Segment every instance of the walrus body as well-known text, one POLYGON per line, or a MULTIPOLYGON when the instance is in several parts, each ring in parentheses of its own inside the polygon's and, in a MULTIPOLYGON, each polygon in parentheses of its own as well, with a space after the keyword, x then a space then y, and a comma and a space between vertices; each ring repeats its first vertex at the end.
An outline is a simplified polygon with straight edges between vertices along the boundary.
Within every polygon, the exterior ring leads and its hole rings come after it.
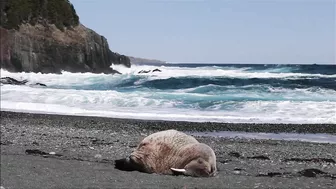
POLYGON ((206 144, 200 143, 193 137, 175 130, 167 130, 151 134, 142 140, 135 151, 127 158, 123 160, 116 160, 116 168, 127 170, 136 170, 149 173, 168 174, 172 175, 178 173, 191 176, 205 176, 203 177, 213 176, 217 173, 216 164, 216 157, 214 151, 208 146, 206 144))

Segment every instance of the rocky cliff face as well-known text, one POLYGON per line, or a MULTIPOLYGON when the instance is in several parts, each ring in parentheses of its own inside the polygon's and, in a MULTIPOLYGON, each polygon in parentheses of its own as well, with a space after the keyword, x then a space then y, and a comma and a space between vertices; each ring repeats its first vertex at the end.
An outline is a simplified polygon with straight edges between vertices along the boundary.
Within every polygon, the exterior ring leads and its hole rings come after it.
MULTIPOLYGON (((56 24, 47 19, 40 16, 31 23, 30 20, 20 20, 17 25, 7 24, 12 16, 10 10, 14 11, 12 6, 8 8, 9 4, 2 4, 7 1, 1 1, 1 10, 0 43, 0 59, 1 67, 10 71, 17 72, 31 72, 54 73, 59 73, 63 70, 73 72, 113 73, 116 72, 110 68, 111 64, 123 64, 130 68, 130 60, 127 56, 121 55, 110 50, 106 39, 92 30, 80 24, 75 23, 63 25, 59 23, 56 24)), ((71 4, 66 0, 53 0, 56 2, 68 3, 69 7, 71 4)), ((41 2, 47 3, 47 0, 34 1, 31 2, 41 2)), ((32 16, 26 16, 31 20, 32 16)), ((11 2, 21 0, 11 0, 11 2)), ((18 18, 26 18, 22 16, 18 18)), ((25 2, 30 0, 24 0, 25 2)))

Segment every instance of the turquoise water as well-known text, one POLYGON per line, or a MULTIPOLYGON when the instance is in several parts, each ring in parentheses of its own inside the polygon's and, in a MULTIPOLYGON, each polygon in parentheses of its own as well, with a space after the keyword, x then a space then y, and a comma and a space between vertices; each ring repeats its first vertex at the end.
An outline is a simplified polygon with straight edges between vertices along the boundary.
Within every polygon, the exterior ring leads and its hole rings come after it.
POLYGON ((65 72, 61 75, 24 73, 14 74, 2 70, 2 75, 44 83, 49 86, 45 89, 34 87, 20 88, 13 86, 2 86, 1 94, 2 108, 13 109, 20 111, 32 111, 71 114, 151 119, 198 121, 235 122, 307 123, 336 123, 336 65, 282 65, 228 64, 224 65, 216 64, 171 64, 169 65, 149 65, 133 66, 129 68, 114 66, 123 75, 110 75, 85 73, 81 74, 65 72), (142 70, 152 70, 158 67, 162 72, 138 73, 142 70), (43 106, 48 107, 45 111, 43 106))

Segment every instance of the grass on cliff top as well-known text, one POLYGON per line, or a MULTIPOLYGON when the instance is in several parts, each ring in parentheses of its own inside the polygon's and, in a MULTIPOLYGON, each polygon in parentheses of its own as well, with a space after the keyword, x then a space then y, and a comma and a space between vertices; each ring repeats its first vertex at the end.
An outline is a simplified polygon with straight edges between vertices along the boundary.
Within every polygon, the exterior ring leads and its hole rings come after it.
POLYGON ((29 23, 33 25, 37 23, 45 24, 46 23, 51 24, 55 24, 57 28, 63 31, 65 27, 70 27, 75 26, 79 24, 79 18, 72 4, 67 0, 1 0, 1 26, 8 29, 18 29, 21 24, 25 23, 29 23))

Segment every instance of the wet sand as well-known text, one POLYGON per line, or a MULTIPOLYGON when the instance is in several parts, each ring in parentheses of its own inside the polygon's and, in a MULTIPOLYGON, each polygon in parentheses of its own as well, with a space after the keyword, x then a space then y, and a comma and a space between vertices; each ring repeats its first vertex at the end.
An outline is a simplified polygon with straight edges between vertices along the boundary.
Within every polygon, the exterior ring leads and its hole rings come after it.
POLYGON ((176 122, 120 119, 56 115, 5 112, 1 111, 1 186, 8 188, 336 188, 336 144, 326 144, 292 141, 217 138, 213 137, 196 137, 199 141, 207 144, 213 148, 216 154, 219 173, 216 177, 208 178, 199 178, 151 174, 121 171, 114 168, 114 160, 123 158, 133 151, 139 141, 150 133, 171 128, 186 132, 227 131, 264 132, 277 133, 281 132, 300 133, 326 133, 336 135, 336 124, 330 124, 317 125, 313 124, 244 124, 176 122))

